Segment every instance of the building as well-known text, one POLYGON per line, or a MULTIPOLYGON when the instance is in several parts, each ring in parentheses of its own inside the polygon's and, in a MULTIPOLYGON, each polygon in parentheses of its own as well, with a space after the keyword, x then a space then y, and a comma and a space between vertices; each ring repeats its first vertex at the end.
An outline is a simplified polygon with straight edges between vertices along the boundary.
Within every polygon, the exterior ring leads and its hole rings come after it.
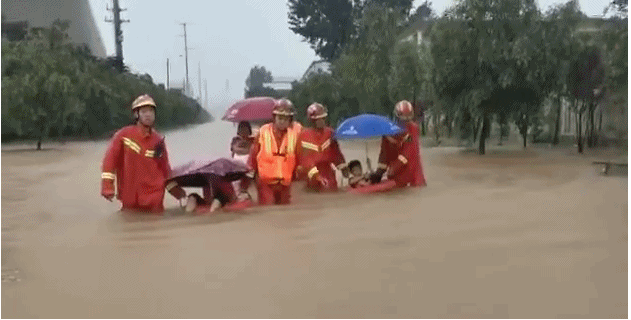
POLYGON ((323 73, 330 73, 331 71, 331 64, 328 62, 324 60, 317 60, 312 62, 303 75, 300 80, 301 82, 304 81, 310 76, 314 74, 323 73))
POLYGON ((8 31, 16 31, 26 26, 28 29, 36 27, 49 27, 56 19, 67 20, 71 21, 68 33, 71 42, 79 45, 84 43, 89 48, 94 56, 101 58, 106 58, 106 51, 98 28, 95 22, 90 5, 88 0, 3 0, 1 6, 1 10, 3 18, 2 28, 5 35, 8 31))
POLYGON ((262 85, 266 88, 274 89, 279 95, 284 96, 288 95, 292 89, 292 83, 299 80, 291 77, 273 77, 273 79, 271 82, 267 82, 262 85))

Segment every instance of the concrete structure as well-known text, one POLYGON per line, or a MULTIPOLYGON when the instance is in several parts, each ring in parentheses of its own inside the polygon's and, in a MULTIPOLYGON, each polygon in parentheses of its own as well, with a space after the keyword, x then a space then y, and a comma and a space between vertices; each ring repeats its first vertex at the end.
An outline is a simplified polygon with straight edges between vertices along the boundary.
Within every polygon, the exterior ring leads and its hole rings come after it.
POLYGON ((106 57, 106 51, 98 28, 95 22, 90 5, 88 0, 3 0, 1 6, 1 12, 7 22, 13 22, 26 21, 29 29, 35 27, 49 27, 57 19, 66 20, 70 20, 70 26, 68 31, 71 41, 76 44, 86 44, 90 49, 94 56, 102 58, 106 57))

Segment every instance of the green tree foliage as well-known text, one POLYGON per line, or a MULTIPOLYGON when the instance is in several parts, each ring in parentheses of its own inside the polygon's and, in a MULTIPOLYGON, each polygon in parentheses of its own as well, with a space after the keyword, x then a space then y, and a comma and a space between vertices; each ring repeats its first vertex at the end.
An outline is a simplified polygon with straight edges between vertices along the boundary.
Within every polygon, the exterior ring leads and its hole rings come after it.
POLYGON ((56 137, 97 138, 131 122, 130 105, 134 98, 143 93, 152 95, 158 105, 157 112, 157 126, 161 128, 171 128, 189 123, 211 121, 211 116, 196 103, 178 93, 165 91, 162 87, 156 86, 148 75, 139 75, 115 72, 110 66, 90 55, 86 49, 81 47, 77 48, 67 44, 67 22, 56 21, 50 29, 33 30, 27 40, 14 42, 3 40, 2 47, 2 141, 20 139, 37 139, 39 148, 43 139, 56 137))
POLYGON ((545 85, 549 90, 550 94, 548 97, 554 108, 554 130, 552 144, 558 145, 561 114, 561 104, 563 100, 567 100, 570 96, 567 86, 567 78, 570 64, 576 52, 580 51, 580 44, 577 40, 574 34, 582 15, 578 6, 578 0, 572 0, 564 4, 560 4, 553 7, 547 12, 542 22, 544 34, 542 39, 544 46, 546 55, 543 61, 543 70, 545 74, 545 85))
POLYGON ((272 72, 265 69, 267 68, 257 65, 251 68, 249 75, 246 79, 246 86, 248 90, 257 87, 262 87, 264 83, 268 83, 273 81, 272 72))
POLYGON ((396 37, 391 36, 401 33, 404 19, 399 12, 387 9, 384 5, 374 4, 364 9, 363 17, 359 21, 360 36, 351 44, 347 48, 340 58, 333 65, 333 74, 339 81, 341 85, 341 95, 359 103, 360 112, 383 113, 391 113, 392 101, 389 96, 388 83, 388 76, 391 70, 391 50, 396 44, 396 37))
POLYGON ((289 96, 289 98, 297 108, 297 119, 307 124, 306 110, 309 105, 315 102, 321 103, 328 108, 329 114, 329 118, 335 122, 338 119, 347 117, 351 115, 347 106, 340 105, 341 100, 339 94, 340 90, 339 85, 336 81, 330 74, 322 73, 317 73, 310 76, 302 83, 294 83, 292 90, 289 96))
POLYGON ((577 115, 577 127, 578 134, 577 141, 579 154, 583 152, 582 125, 583 124, 582 117, 585 112, 588 112, 588 143, 591 148, 593 142, 595 109, 596 103, 602 96, 603 90, 602 86, 605 78, 605 71, 600 50, 596 47, 588 47, 578 55, 570 67, 570 71, 568 75, 568 87, 571 93, 578 101, 576 109, 577 115))
POLYGON ((340 57, 347 44, 351 43, 362 32, 358 30, 359 21, 363 15, 366 8, 376 5, 396 11, 401 14, 408 15, 412 5, 412 0, 288 0, 289 13, 288 17, 291 30, 300 36, 311 45, 317 55, 328 61, 332 61, 340 57))
POLYGON ((265 67, 256 65, 257 66, 252 67, 248 76, 246 79, 245 97, 247 98, 252 97, 265 96, 269 97, 280 98, 280 94, 272 88, 266 87, 264 85, 265 83, 269 83, 273 81, 273 77, 271 71, 267 71, 265 67))
POLYGON ((543 43, 543 31, 540 14, 533 0, 510 0, 498 2, 489 0, 461 0, 451 9, 447 11, 444 21, 440 22, 433 30, 432 41, 432 52, 436 68, 435 74, 437 94, 449 104, 455 104, 465 120, 470 115, 481 125, 479 135, 479 153, 485 154, 485 140, 490 132, 490 117, 503 108, 508 108, 520 126, 528 128, 531 114, 536 113, 546 95, 545 74, 539 63, 545 60, 545 51, 540 50, 543 43), (498 97, 512 97, 506 101, 498 97), (524 95, 515 96, 511 93, 519 93, 524 95))

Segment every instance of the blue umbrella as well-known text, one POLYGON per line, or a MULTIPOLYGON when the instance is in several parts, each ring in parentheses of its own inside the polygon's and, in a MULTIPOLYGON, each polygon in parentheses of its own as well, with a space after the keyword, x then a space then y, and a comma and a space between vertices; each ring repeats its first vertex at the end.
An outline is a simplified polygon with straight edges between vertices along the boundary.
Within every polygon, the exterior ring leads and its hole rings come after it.
POLYGON ((336 137, 339 139, 362 139, 378 137, 386 135, 394 135, 403 132, 405 130, 386 117, 372 114, 363 114, 348 119, 340 124, 336 131, 336 137))
MULTIPOLYGON (((335 134, 337 139, 365 139, 378 137, 398 134, 404 132, 405 130, 395 123, 386 117, 372 114, 362 114, 348 119, 341 123, 338 127, 335 134)), ((368 143, 366 143, 366 160, 369 172, 372 172, 370 161, 368 157, 368 143)))

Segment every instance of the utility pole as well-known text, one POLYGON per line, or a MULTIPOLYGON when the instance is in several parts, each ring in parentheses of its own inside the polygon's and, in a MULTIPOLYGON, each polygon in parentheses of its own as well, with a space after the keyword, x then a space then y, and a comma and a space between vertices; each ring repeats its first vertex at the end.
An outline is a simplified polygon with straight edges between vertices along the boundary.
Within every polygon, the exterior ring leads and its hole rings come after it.
POLYGON ((107 8, 107 10, 113 12, 114 19, 112 20, 105 19, 106 22, 114 22, 114 29, 116 48, 115 66, 119 72, 123 72, 123 57, 122 48, 123 36, 121 28, 121 24, 124 22, 130 22, 130 20, 121 20, 120 16, 120 12, 128 9, 121 9, 118 0, 113 0, 113 9, 107 8))
POLYGON ((169 89, 169 73, 170 69, 169 64, 169 58, 167 58, 166 66, 167 70, 167 76, 166 85, 168 91, 169 89))
POLYGON ((204 79, 205 93, 204 108, 207 109, 208 107, 208 98, 207 83, 207 79, 204 79))
POLYGON ((199 102, 201 105, 202 99, 202 91, 201 74, 201 62, 198 62, 198 77, 199 95, 199 102))
POLYGON ((189 84, 188 65, 188 53, 187 38, 187 34, 186 27, 187 23, 179 23, 183 26, 184 30, 184 34, 185 54, 186 77, 186 81, 184 90, 185 94, 189 94, 189 84))

